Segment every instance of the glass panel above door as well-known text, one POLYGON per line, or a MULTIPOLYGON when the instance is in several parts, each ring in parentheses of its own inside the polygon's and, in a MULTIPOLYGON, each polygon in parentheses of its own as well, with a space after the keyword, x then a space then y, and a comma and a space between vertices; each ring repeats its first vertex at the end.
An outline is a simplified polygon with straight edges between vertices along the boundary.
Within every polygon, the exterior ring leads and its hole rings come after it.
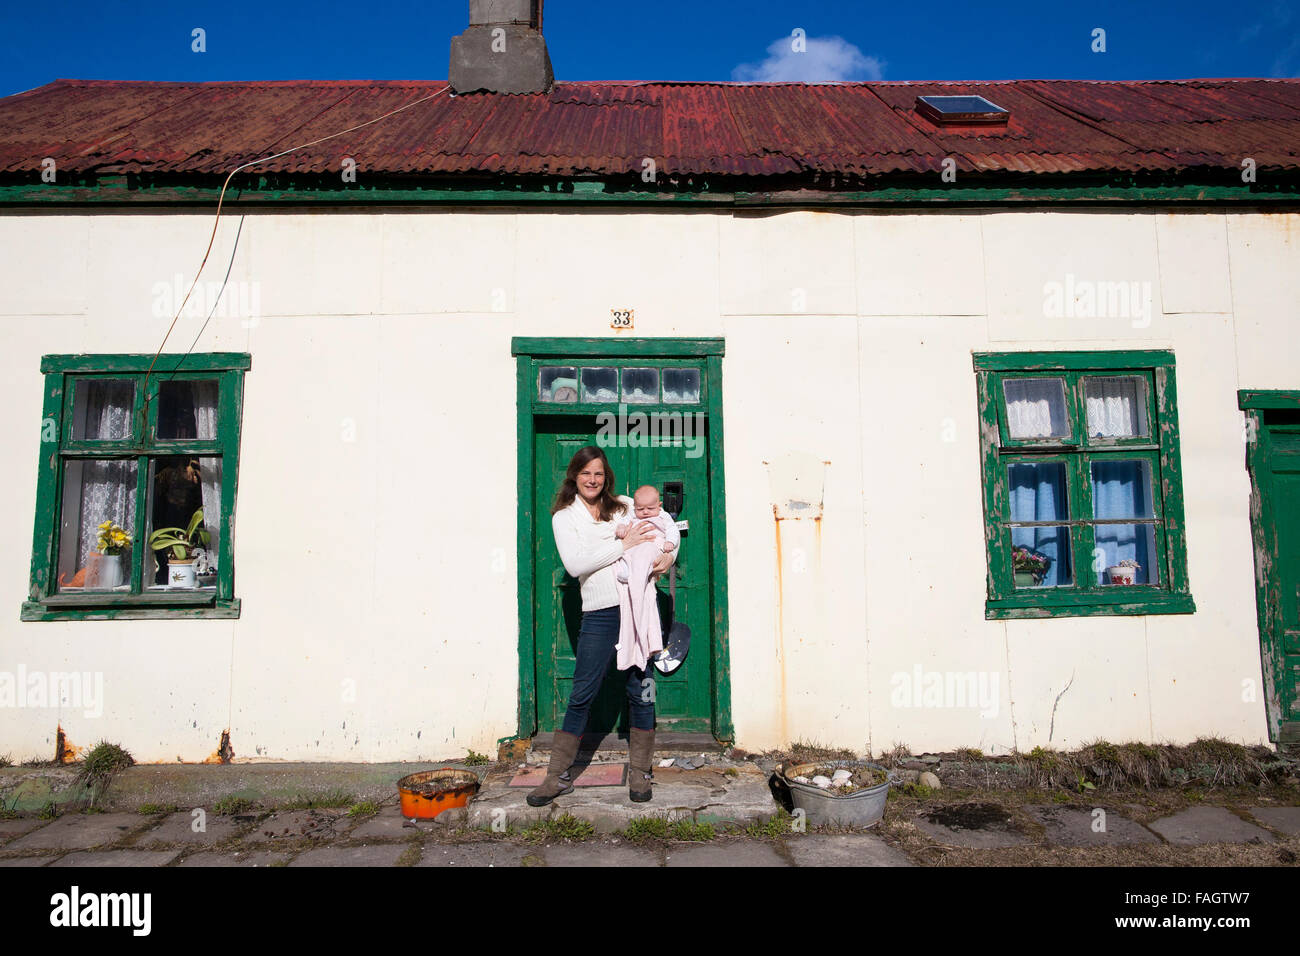
POLYGON ((544 402, 573 403, 578 400, 577 368, 573 367, 546 366, 541 368, 539 374, 539 399, 544 402))

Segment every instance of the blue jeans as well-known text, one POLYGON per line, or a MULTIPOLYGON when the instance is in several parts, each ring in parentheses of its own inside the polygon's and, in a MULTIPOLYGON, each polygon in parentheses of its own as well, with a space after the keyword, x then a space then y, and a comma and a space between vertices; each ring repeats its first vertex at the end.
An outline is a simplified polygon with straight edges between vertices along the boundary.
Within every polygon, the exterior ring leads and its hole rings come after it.
MULTIPOLYGON (((574 679, 568 705, 561 730, 580 737, 585 730, 591 705, 598 693, 610 664, 615 656, 619 633, 620 613, 618 606, 583 612, 576 652, 574 679)), ((655 726, 652 685, 647 682, 647 670, 633 667, 625 671, 631 728, 653 730, 655 726)))

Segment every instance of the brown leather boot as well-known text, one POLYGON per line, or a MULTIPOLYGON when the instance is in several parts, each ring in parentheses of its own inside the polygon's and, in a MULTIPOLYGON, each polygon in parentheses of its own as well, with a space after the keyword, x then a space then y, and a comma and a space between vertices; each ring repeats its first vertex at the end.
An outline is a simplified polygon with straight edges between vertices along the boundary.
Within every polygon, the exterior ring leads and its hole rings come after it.
POLYGON ((629 771, 628 775, 629 797, 634 802, 646 802, 652 799, 652 764, 654 749, 655 731, 629 728, 629 771))
POLYGON ((551 757, 547 775, 542 784, 532 790, 526 797, 527 804, 536 807, 544 806, 557 797, 571 792, 575 787, 567 772, 576 759, 581 737, 561 731, 557 731, 554 735, 551 757))

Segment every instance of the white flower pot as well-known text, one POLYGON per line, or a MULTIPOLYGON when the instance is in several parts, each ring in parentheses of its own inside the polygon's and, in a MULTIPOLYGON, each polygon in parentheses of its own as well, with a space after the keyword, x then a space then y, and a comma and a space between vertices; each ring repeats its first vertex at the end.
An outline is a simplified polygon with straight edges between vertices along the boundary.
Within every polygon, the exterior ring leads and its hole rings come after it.
POLYGON ((85 589, 111 589, 121 586, 125 581, 123 555, 119 554, 108 555, 94 551, 88 552, 84 585, 85 589))
POLYGON ((1112 585, 1133 585, 1135 582, 1137 569, 1132 567, 1113 566, 1106 569, 1106 575, 1108 583, 1112 585))
POLYGON ((195 588, 196 582, 195 559, 191 558, 184 561, 179 561, 173 558, 169 560, 168 569, 168 585, 173 588, 195 588))

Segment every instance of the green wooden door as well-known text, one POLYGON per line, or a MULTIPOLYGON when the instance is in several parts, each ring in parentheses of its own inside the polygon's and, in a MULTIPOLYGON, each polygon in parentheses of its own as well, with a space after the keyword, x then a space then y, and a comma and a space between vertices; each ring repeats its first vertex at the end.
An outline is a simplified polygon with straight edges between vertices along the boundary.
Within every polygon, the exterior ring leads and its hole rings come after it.
MULTIPOLYGON (((652 484, 663 493, 679 489, 683 506, 676 518, 688 523, 681 533, 681 549, 677 564, 677 616, 692 629, 692 647, 687 662, 671 675, 655 674, 656 723, 659 730, 706 732, 711 731, 712 667, 709 473, 706 453, 690 458, 685 447, 664 445, 657 447, 609 447, 604 449, 614 473, 617 493, 629 496, 641 484, 652 484)), ((581 614, 581 599, 577 580, 566 574, 555 547, 550 521, 550 507, 572 454, 585 445, 595 444, 598 429, 595 417, 577 416, 540 416, 535 420, 534 547, 536 681, 539 731, 550 732, 560 728, 571 689, 581 614)), ((587 733, 627 732, 626 682, 612 665, 591 712, 587 733)), ((670 620, 667 575, 659 582, 661 617, 666 627, 670 620)))
POLYGON ((1250 455, 1252 475, 1259 506, 1252 509, 1256 552, 1261 648, 1270 721, 1270 736, 1281 742, 1300 743, 1300 409, 1265 409, 1255 412, 1257 446, 1250 455))

